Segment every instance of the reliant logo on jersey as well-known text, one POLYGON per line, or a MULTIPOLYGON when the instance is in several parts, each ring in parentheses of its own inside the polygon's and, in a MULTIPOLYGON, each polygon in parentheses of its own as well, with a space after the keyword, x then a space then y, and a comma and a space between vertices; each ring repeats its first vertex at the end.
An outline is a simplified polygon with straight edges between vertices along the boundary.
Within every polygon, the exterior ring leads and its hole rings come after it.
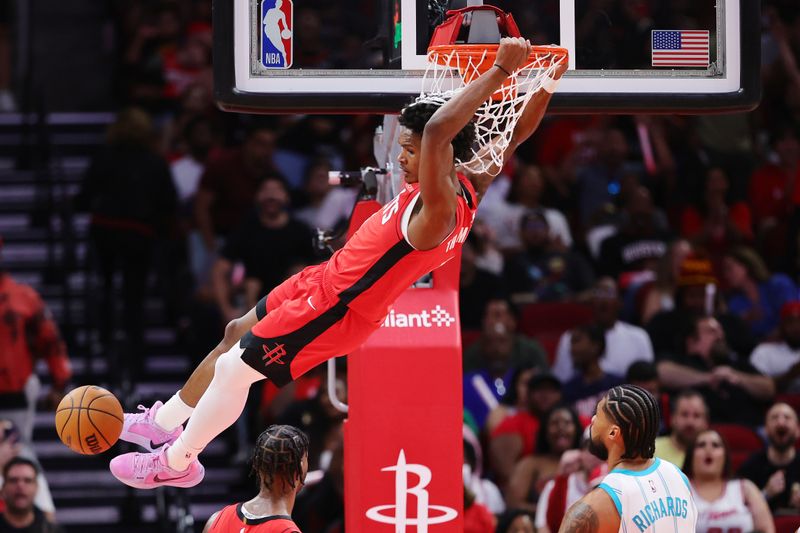
POLYGON ((262 41, 261 52, 261 63, 265 68, 274 69, 287 69, 292 65, 293 59, 293 0, 262 0, 261 7, 262 41))
POLYGON ((384 320, 382 327, 405 328, 416 328, 450 327, 456 320, 447 310, 438 305, 433 310, 423 310, 418 313, 406 313, 396 312, 392 309, 384 320))

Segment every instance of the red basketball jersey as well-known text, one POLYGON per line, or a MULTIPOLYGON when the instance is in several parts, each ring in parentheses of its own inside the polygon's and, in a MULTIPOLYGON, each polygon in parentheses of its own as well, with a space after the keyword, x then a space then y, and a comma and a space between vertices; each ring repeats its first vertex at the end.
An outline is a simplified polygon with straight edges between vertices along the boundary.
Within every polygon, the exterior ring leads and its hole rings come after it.
POLYGON ((209 530, 210 533, 301 533, 299 529, 289 516, 279 515, 250 519, 245 517, 241 509, 243 503, 238 503, 226 507, 220 511, 209 530))
POLYGON ((407 227, 417 202, 421 201, 419 183, 407 184, 403 191, 364 222, 343 248, 337 251, 326 265, 323 276, 323 287, 331 297, 336 297, 365 318, 379 322, 386 316, 392 303, 418 279, 456 257, 473 224, 477 206, 476 194, 469 180, 465 176, 458 174, 459 188, 455 228, 436 248, 423 251, 414 249, 407 240, 407 227))

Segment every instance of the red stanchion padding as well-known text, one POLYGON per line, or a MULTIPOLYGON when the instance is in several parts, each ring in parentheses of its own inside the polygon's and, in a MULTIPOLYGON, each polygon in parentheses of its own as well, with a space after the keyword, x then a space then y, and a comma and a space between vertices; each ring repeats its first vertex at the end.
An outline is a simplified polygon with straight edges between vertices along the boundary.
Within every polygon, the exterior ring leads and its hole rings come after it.
POLYGON ((461 348, 457 292, 459 260, 455 259, 434 273, 434 288, 413 288, 401 295, 382 325, 358 351, 348 356, 348 418, 345 423, 345 503, 347 532, 377 533, 420 532, 442 533, 463 531, 463 480, 461 348))

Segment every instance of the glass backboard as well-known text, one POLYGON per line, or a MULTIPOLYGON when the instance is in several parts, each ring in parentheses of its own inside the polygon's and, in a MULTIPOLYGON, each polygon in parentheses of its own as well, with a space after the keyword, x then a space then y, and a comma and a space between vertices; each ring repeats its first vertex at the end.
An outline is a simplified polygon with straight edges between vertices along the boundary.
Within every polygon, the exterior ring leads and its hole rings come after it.
MULTIPOLYGON (((496 0, 486 2, 513 14, 522 34, 536 44, 559 44, 570 51, 570 67, 550 107, 555 111, 591 113, 628 112, 698 113, 746 110, 756 106, 759 98, 760 2, 753 0, 496 0)), ((432 28, 443 20, 446 10, 465 6, 466 0, 214 0, 214 61, 216 98, 223 109, 265 113, 394 113, 422 90, 427 50, 432 28)))

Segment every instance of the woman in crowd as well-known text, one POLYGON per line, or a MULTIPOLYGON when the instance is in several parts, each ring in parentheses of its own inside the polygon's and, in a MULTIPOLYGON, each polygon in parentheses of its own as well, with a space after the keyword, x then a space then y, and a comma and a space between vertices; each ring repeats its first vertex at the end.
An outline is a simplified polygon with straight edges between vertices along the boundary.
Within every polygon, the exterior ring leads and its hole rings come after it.
POLYGON ((506 499, 509 508, 517 508, 535 511, 537 501, 547 482, 557 476, 561 456, 565 451, 579 448, 582 429, 576 412, 569 406, 562 405, 554 408, 544 416, 537 435, 536 454, 522 458, 514 468, 509 482, 506 499))
POLYGON ((728 287, 727 303, 730 312, 738 316, 750 325, 751 332, 756 339, 763 340, 775 332, 779 323, 779 315, 782 305, 788 301, 798 299, 798 290, 793 281, 786 274, 771 274, 760 256, 751 248, 742 246, 734 248, 727 252, 723 259, 723 274, 728 287))
POLYGON ((729 447, 717 431, 710 429, 700 433, 692 444, 688 446, 683 469, 689 479, 698 511, 697 533, 706 533, 718 531, 758 531, 762 533, 775 533, 775 527, 767 504, 762 494, 751 481, 744 479, 731 479, 731 462, 729 447))
POLYGON ((570 450, 563 454, 559 468, 559 474, 546 484, 542 492, 536 509, 535 524, 536 533, 556 533, 568 508, 600 483, 608 472, 608 467, 588 450, 590 432, 588 427, 584 432, 580 450, 570 450))

